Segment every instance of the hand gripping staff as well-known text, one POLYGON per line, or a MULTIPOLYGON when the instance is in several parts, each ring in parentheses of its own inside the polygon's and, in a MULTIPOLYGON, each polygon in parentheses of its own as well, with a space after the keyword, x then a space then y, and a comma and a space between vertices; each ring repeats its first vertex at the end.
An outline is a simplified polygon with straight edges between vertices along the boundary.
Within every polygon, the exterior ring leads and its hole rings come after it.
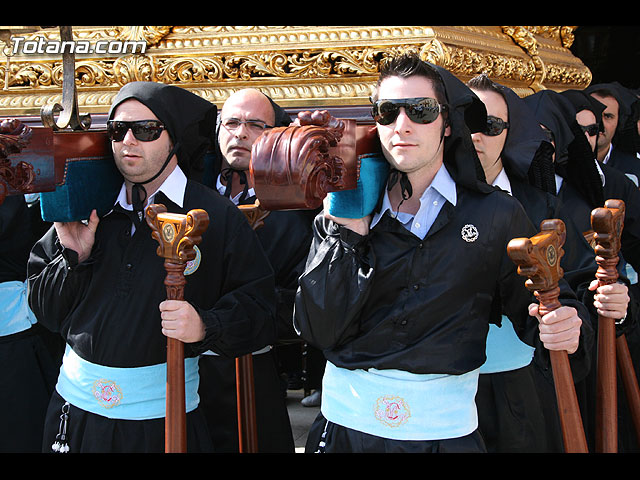
MULTIPOLYGON (((542 316, 560 307, 558 283, 564 273, 560 265, 560 260, 564 253, 562 249, 566 238, 566 226, 560 219, 548 219, 541 222, 539 233, 530 238, 516 238, 510 241, 507 247, 508 256, 518 265, 518 274, 529 278, 525 281, 525 286, 534 293, 539 302, 539 312, 542 316)), ((567 351, 549 351, 551 362, 565 451, 569 453, 587 453, 588 450, 567 351)))
MULTIPOLYGON (((614 319, 599 315, 598 322, 597 392, 596 401, 596 452, 611 453, 617 451, 617 383, 616 358, 619 367, 636 432, 640 436, 640 390, 630 355, 625 335, 621 334, 616 339, 615 323, 614 319)), ((594 209, 591 213, 591 222, 594 233, 596 260, 598 267, 596 278, 601 286, 618 282, 618 271, 616 267, 618 263, 625 212, 625 205, 622 200, 608 199, 603 207, 594 209)))
MULTIPOLYGON (((201 236, 208 228, 209 220, 207 212, 200 209, 191 210, 186 215, 167 213, 166 206, 159 204, 152 204, 146 208, 146 220, 152 231, 152 236, 159 244, 156 254, 165 259, 164 266, 167 274, 164 282, 168 300, 183 300, 185 280, 184 271, 187 262, 197 257, 193 246, 201 242, 201 236)), ((186 453, 186 416, 185 393, 184 349, 182 341, 167 337, 167 383, 165 433, 165 453, 186 453)))

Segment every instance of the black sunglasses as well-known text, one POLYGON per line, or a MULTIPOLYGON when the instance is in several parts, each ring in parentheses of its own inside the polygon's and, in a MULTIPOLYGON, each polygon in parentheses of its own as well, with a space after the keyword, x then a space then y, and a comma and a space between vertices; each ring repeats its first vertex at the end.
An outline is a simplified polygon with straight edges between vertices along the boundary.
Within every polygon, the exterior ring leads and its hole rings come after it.
POLYGON ((394 122, 399 114, 400 108, 404 108, 409 119, 416 123, 423 124, 429 124, 436 120, 440 113, 446 111, 446 105, 440 105, 436 99, 427 97, 419 97, 417 98, 395 99, 389 99, 379 100, 374 103, 372 109, 372 115, 375 121, 382 125, 388 125, 394 122))
POLYGON ((596 124, 584 125, 580 125, 581 130, 585 133, 586 133, 590 136, 594 136, 598 134, 599 130, 599 126, 596 122, 596 124))
POLYGON ((491 136, 496 136, 501 134, 504 130, 509 128, 509 123, 501 119, 501 118, 490 115, 487 115, 487 120, 485 128, 482 132, 484 135, 491 136))
POLYGON ((146 142, 153 141, 159 138, 165 128, 161 122, 156 120, 122 121, 111 120, 107 122, 107 133, 111 141, 120 142, 123 140, 129 130, 131 130, 135 138, 140 141, 146 142))

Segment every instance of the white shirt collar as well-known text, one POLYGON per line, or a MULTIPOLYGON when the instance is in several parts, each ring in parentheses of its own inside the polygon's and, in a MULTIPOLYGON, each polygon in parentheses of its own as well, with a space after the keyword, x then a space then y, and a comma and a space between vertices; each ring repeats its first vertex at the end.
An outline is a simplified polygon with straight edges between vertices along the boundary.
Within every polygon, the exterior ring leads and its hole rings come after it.
MULTIPOLYGON (((419 211, 416 215, 419 215, 429 203, 429 197, 435 192, 439 193, 446 200, 455 206, 457 201, 457 194, 455 182, 444 165, 441 165, 430 185, 422 194, 420 200, 421 205, 419 211)), ((388 192, 385 187, 383 200, 380 212, 375 214, 371 222, 370 228, 373 228, 380 220, 387 210, 395 213, 389 201, 388 192)))
POLYGON ((610 157, 612 150, 612 144, 610 144, 609 147, 608 151, 603 160, 602 163, 605 164, 607 163, 610 157))
POLYGON ((506 173, 504 167, 498 175, 494 180, 492 184, 494 186, 496 186, 512 195, 511 185, 508 177, 506 173))
MULTIPOLYGON (((176 166, 160 187, 152 194, 148 196, 147 205, 153 203, 153 199, 158 192, 161 191, 167 196, 167 198, 182 208, 184 204, 184 197, 186 188, 187 180, 186 176, 179 166, 176 166)), ((124 209, 133 210, 133 208, 131 204, 127 202, 126 188, 124 182, 115 203, 119 203, 124 209)))
MULTIPOLYGON (((226 191, 226 186, 221 183, 221 174, 219 174, 216 183, 216 188, 220 194, 224 195, 225 189, 226 191)), ((242 194, 242 192, 241 192, 231 199, 232 202, 237 205, 242 194)), ((251 197, 255 196, 255 192, 254 188, 250 187, 247 193, 247 197, 251 197)))

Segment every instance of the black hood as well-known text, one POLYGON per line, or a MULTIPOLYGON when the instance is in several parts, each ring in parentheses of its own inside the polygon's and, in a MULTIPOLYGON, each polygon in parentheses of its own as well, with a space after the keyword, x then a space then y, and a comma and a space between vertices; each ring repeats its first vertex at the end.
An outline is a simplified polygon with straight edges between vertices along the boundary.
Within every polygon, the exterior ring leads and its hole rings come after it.
POLYGON ((610 92, 615 98, 619 105, 619 119, 615 134, 612 140, 614 146, 629 153, 635 154, 640 152, 640 136, 637 129, 637 122, 640 117, 640 99, 635 91, 624 86, 617 82, 611 82, 613 83, 597 84, 588 87, 587 91, 591 93, 600 90, 604 90, 610 92))
MULTIPOLYGON (((528 180, 533 161, 540 149, 541 144, 545 141, 546 137, 534 113, 524 100, 508 87, 496 84, 502 91, 508 110, 509 126, 505 143, 501 154, 503 164, 509 175, 513 175, 522 180, 528 180)), ((550 163, 552 158, 547 158, 550 163)))
POLYGON ((487 193, 495 189, 486 183, 485 175, 472 142, 471 134, 482 131, 486 125, 486 108, 484 104, 469 87, 447 70, 438 65, 429 64, 436 69, 443 81, 448 109, 448 122, 451 127, 451 136, 445 137, 444 146, 444 163, 455 182, 470 189, 487 193))
POLYGON ((116 107, 127 99, 135 99, 147 106, 165 126, 174 144, 178 144, 177 155, 179 164, 187 176, 198 178, 202 171, 204 155, 214 139, 217 111, 216 105, 182 88, 160 83, 139 81, 129 83, 122 87, 113 102, 109 114, 109 120, 113 117, 116 107))
POLYGON ((561 97, 559 93, 549 90, 542 90, 526 97, 523 100, 529 107, 535 116, 538 122, 552 132, 554 138, 555 148, 555 163, 561 165, 567 162, 569 144, 575 139, 575 133, 570 126, 576 123, 575 116, 575 109, 568 99, 561 97))
POLYGON ((538 109, 537 115, 543 125, 552 124, 556 126, 551 129, 556 136, 556 131, 560 132, 561 143, 555 142, 561 146, 564 155, 561 162, 556 162, 556 172, 579 191, 594 209, 604 204, 603 186, 595 155, 589 144, 576 119, 577 112, 585 108, 591 110, 599 121, 604 105, 592 98, 582 98, 573 93, 559 93, 552 91, 545 91, 533 94, 544 99, 537 103, 538 109))

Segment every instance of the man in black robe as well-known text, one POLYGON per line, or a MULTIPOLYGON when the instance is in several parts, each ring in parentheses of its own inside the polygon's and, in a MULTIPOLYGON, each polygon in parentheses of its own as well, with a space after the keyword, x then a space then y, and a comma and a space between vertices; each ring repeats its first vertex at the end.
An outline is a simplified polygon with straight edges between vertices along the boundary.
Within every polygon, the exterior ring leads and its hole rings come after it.
MULTIPOLYGON (((266 129, 287 126, 291 121, 289 115, 266 95, 255 89, 242 89, 230 96, 223 105, 218 125, 217 148, 206 157, 205 182, 236 205, 253 205, 256 197, 249 173, 249 166, 254 142, 266 129)), ((270 211, 263 224, 256 233, 274 271, 276 291, 277 344, 290 344, 300 358, 302 353, 301 342, 293 330, 293 297, 297 288, 297 279, 302 270, 311 240, 311 216, 306 211, 270 211)), ((278 366, 278 354, 289 346, 278 347, 275 342, 253 353, 258 453, 292 453, 295 448, 278 366)), ((206 352, 199 361, 202 374, 200 393, 204 413, 211 428, 214 444, 219 451, 238 452, 238 429, 236 413, 236 394, 235 359, 206 352)))
MULTIPOLYGON (((640 193, 632 182, 620 171, 596 160, 596 140, 605 106, 582 91, 568 91, 561 94, 550 91, 543 91, 525 98, 541 124, 548 129, 553 139, 558 200, 556 215, 575 231, 585 234, 591 230, 591 210, 604 206, 604 200, 611 198, 622 199, 625 203, 625 226, 623 230, 621 251, 623 259, 618 265, 621 280, 615 284, 597 288, 595 254, 586 237, 582 236, 572 249, 567 248, 563 265, 565 277, 590 311, 593 327, 597 332, 598 316, 602 315, 616 319, 616 332, 629 334, 631 340, 637 333, 637 299, 630 288, 630 282, 626 275, 624 256, 627 251, 635 261, 638 247, 638 213, 640 193), (621 294, 627 292, 626 298, 620 297, 621 302, 618 307, 609 308, 602 303, 603 296, 614 292, 621 294)), ((578 395, 583 414, 583 422, 591 452, 595 447, 595 422, 597 341, 592 356, 592 364, 588 375, 584 379, 576 378, 578 395)), ((624 451, 631 421, 621 422, 619 447, 624 451)), ((625 407, 624 402, 619 402, 622 413, 625 407)))
MULTIPOLYGON (((471 79, 467 84, 486 106, 488 118, 487 129, 472 134, 474 146, 484 170, 487 182, 504 190, 518 199, 534 225, 540 225, 541 221, 555 217, 556 200, 551 148, 536 118, 521 98, 511 90, 490 80, 485 74, 471 79)), ((521 341, 514 332, 508 319, 504 316, 501 327, 491 323, 487 341, 487 361, 481 368, 476 402, 478 406, 479 425, 489 452, 499 453, 516 452, 549 452, 555 450, 555 440, 560 434, 557 421, 545 421, 546 406, 543 398, 555 403, 553 384, 544 384, 546 396, 542 397, 538 392, 533 361, 535 349, 521 341)), ((573 250, 575 235, 569 229, 563 250, 573 250)), ((573 373, 583 376, 585 371, 573 373)), ((550 411, 557 416, 556 409, 550 411)))
POLYGON ((28 266, 30 304, 41 324, 61 334, 68 345, 48 413, 42 449, 77 452, 164 452, 164 431, 167 337, 176 338, 185 344, 185 386, 188 452, 212 452, 211 438, 198 404, 198 355, 210 349, 224 356, 248 353, 271 343, 275 337, 273 273, 254 233, 239 210, 208 188, 187 178, 193 166, 197 169, 214 133, 216 106, 182 88, 150 82, 135 82, 125 85, 116 96, 109 114, 108 130, 115 161, 125 180, 114 208, 100 219, 94 210, 87 222, 56 223, 32 250, 28 266), (166 300, 164 260, 156 254, 158 245, 143 217, 144 203, 163 203, 169 212, 184 214, 195 208, 207 210, 211 223, 197 246, 197 256, 185 269, 184 301, 166 300))
POLYGON ((41 219, 38 194, 6 196, 0 207, 0 361, 3 367, 0 371, 0 404, 2 408, 0 415, 0 430, 4 433, 0 438, 0 453, 35 453, 41 451, 44 420, 50 396, 53 390, 62 356, 63 346, 59 337, 41 326, 28 306, 26 280, 26 267, 31 247, 45 232, 49 225, 41 219))
POLYGON ((506 251, 507 242, 516 237, 529 237, 537 233, 518 201, 503 191, 487 184, 471 141, 471 132, 482 130, 486 124, 486 111, 482 103, 465 85, 448 72, 411 54, 385 61, 378 82, 373 111, 384 156, 391 165, 390 182, 375 213, 360 219, 334 218, 325 211, 314 222, 314 240, 296 298, 295 323, 304 339, 323 349, 327 362, 323 383, 321 412, 308 436, 307 451, 346 452, 486 452, 478 427, 475 397, 480 366, 486 361, 485 348, 489 323, 501 321, 491 312, 494 305, 513 322, 516 333, 526 344, 569 351, 572 361, 585 362, 591 335, 584 308, 563 283, 560 308, 537 320, 537 308, 506 251))
POLYGON ((607 84, 595 84, 588 87, 585 91, 607 107, 602 114, 602 130, 597 139, 597 157, 600 162, 607 164, 625 173, 634 183, 636 187, 640 187, 640 160, 635 152, 618 146, 617 142, 628 127, 628 120, 638 113, 632 105, 638 103, 638 99, 624 100, 631 94, 618 84, 611 83, 607 84))

